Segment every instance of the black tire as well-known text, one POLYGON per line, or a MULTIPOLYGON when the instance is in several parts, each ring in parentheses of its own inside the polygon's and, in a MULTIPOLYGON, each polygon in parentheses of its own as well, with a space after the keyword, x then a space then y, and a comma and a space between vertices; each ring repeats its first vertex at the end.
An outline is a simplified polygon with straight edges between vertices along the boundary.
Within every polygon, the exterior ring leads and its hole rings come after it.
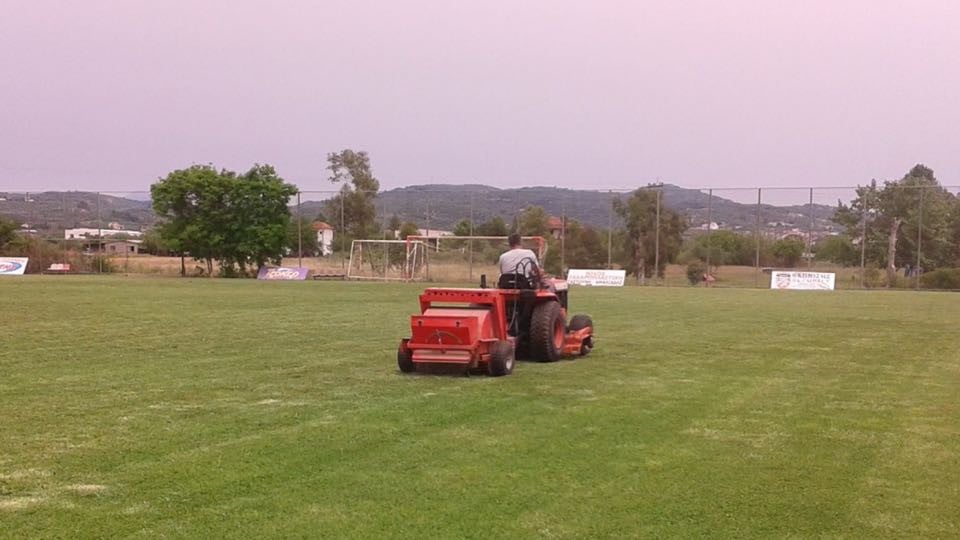
POLYGON ((591 328, 590 336, 585 339, 581 347, 580 354, 581 356, 585 356, 591 352, 593 348, 593 340, 592 336, 593 332, 593 324, 592 319, 588 315, 578 314, 572 318, 568 326, 568 332, 571 332, 581 330, 585 328, 591 328))
POLYGON ((496 342, 491 345, 489 362, 488 367, 490 375, 495 376, 511 375, 515 362, 515 354, 513 344, 509 341, 502 340, 496 342))
POLYGON ((530 327, 530 352, 534 360, 542 362, 554 362, 560 359, 563 345, 563 338, 566 328, 560 304, 554 301, 547 301, 536 306, 532 312, 530 327))
POLYGON ((408 350, 406 351, 402 348, 398 348, 397 355, 397 361, 399 369, 405 373, 413 372, 417 369, 412 359, 412 353, 408 350))

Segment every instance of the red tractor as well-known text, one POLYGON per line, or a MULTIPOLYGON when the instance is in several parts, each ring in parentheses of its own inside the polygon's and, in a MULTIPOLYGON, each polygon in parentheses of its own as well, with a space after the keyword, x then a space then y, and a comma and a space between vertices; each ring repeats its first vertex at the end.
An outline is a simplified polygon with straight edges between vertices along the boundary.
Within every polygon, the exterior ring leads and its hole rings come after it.
MULTIPOLYGON (((420 314, 411 316, 411 336, 401 340, 397 356, 399 369, 404 372, 414 372, 418 365, 429 364, 461 365, 466 372, 484 370, 492 376, 511 374, 517 356, 544 362, 554 362, 564 355, 587 355, 594 347, 593 322, 588 315, 574 315, 567 325, 568 288, 565 280, 540 277, 519 267, 516 273, 501 275, 496 288, 487 288, 485 276, 481 276, 481 288, 428 288, 419 296, 420 314)), ((531 260, 531 269, 538 268, 531 260)))

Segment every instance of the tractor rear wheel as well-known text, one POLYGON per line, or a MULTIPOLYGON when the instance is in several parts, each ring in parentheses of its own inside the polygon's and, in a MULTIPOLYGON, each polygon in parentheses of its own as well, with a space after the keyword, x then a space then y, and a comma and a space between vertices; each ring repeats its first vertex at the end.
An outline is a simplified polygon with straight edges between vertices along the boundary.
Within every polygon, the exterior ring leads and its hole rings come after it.
POLYGON ((495 376, 502 376, 512 373, 515 361, 514 345, 509 341, 501 340, 492 344, 490 348, 490 356, 488 366, 490 375, 495 376))
POLYGON ((593 331, 593 324, 592 319, 588 315, 578 314, 572 318, 568 326, 568 332, 573 332, 587 328, 591 328, 590 335, 583 342, 581 346, 580 353, 581 356, 585 356, 591 352, 593 347, 593 341, 592 337, 593 331))
POLYGON ((530 351, 534 359, 541 362, 553 362, 558 360, 562 353, 566 330, 565 322, 560 304, 554 301, 550 301, 539 304, 535 307, 532 314, 530 326, 530 351))
POLYGON ((412 352, 401 347, 397 350, 397 361, 399 369, 403 372, 406 373, 414 372, 416 368, 412 358, 412 352))

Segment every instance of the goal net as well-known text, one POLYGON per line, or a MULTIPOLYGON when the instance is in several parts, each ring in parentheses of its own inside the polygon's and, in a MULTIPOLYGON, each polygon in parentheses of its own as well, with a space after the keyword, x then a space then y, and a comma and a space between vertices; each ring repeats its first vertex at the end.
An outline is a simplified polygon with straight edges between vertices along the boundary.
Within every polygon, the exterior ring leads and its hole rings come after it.
MULTIPOLYGON (((500 272, 496 265, 500 255, 509 248, 507 236, 411 236, 407 238, 406 259, 409 263, 407 279, 415 281, 435 281, 457 283, 475 283, 481 274, 486 274, 494 283, 500 272)), ((533 250, 542 264, 546 255, 547 243, 541 236, 522 237, 522 247, 533 250)))
POLYGON ((417 241, 393 240, 353 240, 346 274, 348 279, 369 280, 400 281, 409 280, 415 267, 423 264, 416 260, 424 255, 424 250, 421 242, 417 241))

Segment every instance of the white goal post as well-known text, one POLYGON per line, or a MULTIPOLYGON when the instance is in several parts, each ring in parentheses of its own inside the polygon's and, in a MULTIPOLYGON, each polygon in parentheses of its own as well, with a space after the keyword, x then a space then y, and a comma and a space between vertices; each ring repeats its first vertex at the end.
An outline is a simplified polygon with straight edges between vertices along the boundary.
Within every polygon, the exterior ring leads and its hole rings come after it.
POLYGON ((413 273, 416 266, 422 263, 417 260, 424 256, 425 251, 422 247, 422 243, 417 241, 411 242, 403 240, 352 240, 346 277, 349 279, 366 280, 397 281, 408 281, 413 273))

